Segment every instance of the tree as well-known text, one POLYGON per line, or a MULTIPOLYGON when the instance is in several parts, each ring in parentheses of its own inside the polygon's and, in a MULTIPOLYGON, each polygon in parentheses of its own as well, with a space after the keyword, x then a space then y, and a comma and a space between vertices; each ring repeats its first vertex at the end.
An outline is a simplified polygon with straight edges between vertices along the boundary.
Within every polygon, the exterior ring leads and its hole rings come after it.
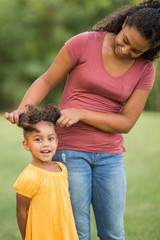
MULTIPOLYGON (((0 70, 1 74, 0 85, 0 109, 2 110, 13 109, 17 107, 24 94, 34 80, 46 71, 54 59, 60 49, 67 40, 76 34, 88 30, 98 21, 103 18, 115 9, 123 5, 133 3, 129 0, 61 0, 16 0, 12 1, 8 0, 1 0, 0 18, 0 42, 1 40, 0 49, 0 70)), ((43 103, 50 102, 58 104, 64 85, 64 80, 59 86, 58 84, 56 91, 53 90, 45 99, 43 103)), ((157 97, 160 91, 156 84, 156 95, 157 97)), ((148 104, 148 108, 152 107, 148 104)), ((152 102, 154 97, 152 96, 152 102)), ((154 108, 156 109, 157 104, 154 108)))

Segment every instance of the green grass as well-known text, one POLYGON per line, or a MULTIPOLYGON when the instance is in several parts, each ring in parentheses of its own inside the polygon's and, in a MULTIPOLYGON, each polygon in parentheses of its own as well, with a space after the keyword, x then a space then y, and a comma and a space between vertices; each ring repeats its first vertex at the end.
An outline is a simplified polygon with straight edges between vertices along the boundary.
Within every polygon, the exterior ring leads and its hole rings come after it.
MULTIPOLYGON (((160 117, 160 113, 143 113, 136 125, 131 131, 130 133, 124 136, 125 142, 125 146, 127 150, 124 156, 124 161, 126 166, 127 182, 127 197, 125 214, 124 219, 126 235, 126 240, 160 240, 160 176, 159 172, 160 166, 160 117)), ((22 131, 17 127, 7 122, 1 114, 0 123, 1 128, 0 133, 1 144, 0 175, 0 240, 21 240, 16 220, 15 199, 15 190, 11 187, 19 174, 29 162, 30 154, 24 150, 21 143, 22 139, 22 131)), ((91 227, 92 231, 92 240, 97 240, 96 229, 93 213, 91 210, 91 219, 92 223, 91 227)))
POLYGON ((125 136, 125 140, 127 148, 127 152, 125 154, 125 159, 127 179, 127 199, 125 215, 125 221, 126 239, 129 240, 135 239, 138 240, 160 240, 160 193, 159 189, 160 185, 160 176, 159 172, 160 166, 160 113, 144 113, 136 125, 129 134, 125 136))

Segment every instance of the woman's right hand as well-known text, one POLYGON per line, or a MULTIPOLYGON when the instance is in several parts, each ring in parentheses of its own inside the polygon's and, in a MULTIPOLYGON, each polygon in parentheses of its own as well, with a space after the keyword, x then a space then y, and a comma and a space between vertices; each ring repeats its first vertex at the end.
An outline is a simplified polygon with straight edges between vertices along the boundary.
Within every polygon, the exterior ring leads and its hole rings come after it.
POLYGON ((25 112, 25 110, 14 110, 14 111, 10 113, 6 112, 5 113, 5 118, 13 124, 17 124, 18 126, 19 122, 19 116, 20 114, 25 112))

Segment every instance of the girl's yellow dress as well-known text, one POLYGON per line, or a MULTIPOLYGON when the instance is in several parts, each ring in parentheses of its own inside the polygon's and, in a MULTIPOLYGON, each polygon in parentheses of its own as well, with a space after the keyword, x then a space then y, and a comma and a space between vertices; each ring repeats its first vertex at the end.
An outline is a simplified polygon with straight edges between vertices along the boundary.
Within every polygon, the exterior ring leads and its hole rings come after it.
POLYGON ((22 195, 27 197, 32 198, 28 211, 28 216, 26 230, 26 235, 25 240, 78 240, 78 236, 77 234, 70 201, 68 190, 68 186, 67 171, 65 166, 61 163, 56 162, 58 163, 62 171, 60 172, 50 172, 37 167, 31 164, 28 165, 20 175, 14 185, 14 187, 18 193, 22 195))

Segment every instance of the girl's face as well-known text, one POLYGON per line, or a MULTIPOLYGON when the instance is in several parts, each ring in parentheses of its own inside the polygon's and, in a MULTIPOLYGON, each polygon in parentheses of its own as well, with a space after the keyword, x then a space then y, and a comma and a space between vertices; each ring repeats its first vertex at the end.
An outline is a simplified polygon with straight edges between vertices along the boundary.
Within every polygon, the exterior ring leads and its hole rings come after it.
POLYGON ((40 122, 36 124, 35 123, 35 128, 39 130, 39 132, 33 131, 27 134, 27 140, 26 138, 23 142, 23 144, 26 150, 31 151, 32 157, 33 155, 33 159, 32 163, 42 163, 51 162, 54 155, 56 151, 58 142, 57 137, 54 126, 51 123, 47 122, 40 122))
POLYGON ((125 22, 122 27, 122 29, 116 37, 115 40, 115 53, 118 57, 123 58, 125 58, 134 59, 138 57, 151 48, 150 47, 149 41, 140 34, 135 27, 130 27, 126 25, 125 26, 125 22))

